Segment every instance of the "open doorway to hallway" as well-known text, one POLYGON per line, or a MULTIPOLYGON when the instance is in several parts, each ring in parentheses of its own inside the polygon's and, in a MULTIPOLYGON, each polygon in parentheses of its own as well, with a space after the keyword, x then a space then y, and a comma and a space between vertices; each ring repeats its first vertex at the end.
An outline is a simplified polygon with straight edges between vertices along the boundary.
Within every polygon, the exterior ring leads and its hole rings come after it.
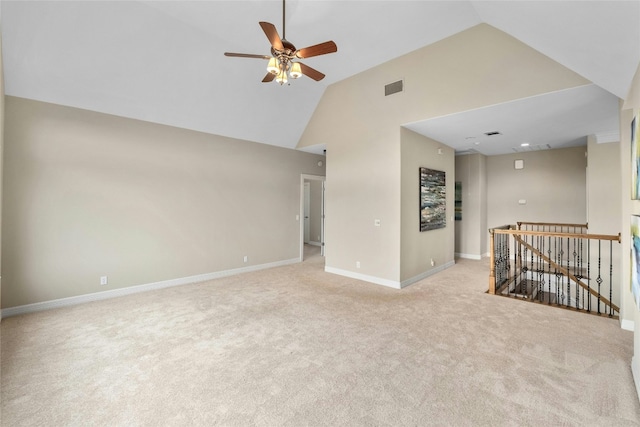
POLYGON ((300 261, 306 260, 310 257, 320 256, 324 257, 325 246, 324 231, 325 204, 324 191, 325 176, 301 175, 300 234, 300 261))

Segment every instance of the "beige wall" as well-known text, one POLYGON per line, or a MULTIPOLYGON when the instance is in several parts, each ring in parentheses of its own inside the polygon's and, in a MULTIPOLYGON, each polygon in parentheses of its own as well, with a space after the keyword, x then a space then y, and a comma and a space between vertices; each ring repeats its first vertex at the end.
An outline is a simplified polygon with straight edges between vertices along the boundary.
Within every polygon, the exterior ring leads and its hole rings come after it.
POLYGON ((623 196, 619 183, 621 166, 619 142, 605 143, 597 143, 594 136, 590 136, 588 140, 587 177, 588 201, 588 216, 589 232, 593 234, 617 234, 621 232, 621 205, 620 201, 623 196))
POLYGON ((4 208, 2 246, 4 256, 2 302, 4 308, 119 288, 299 258, 299 222, 300 174, 324 175, 324 168, 316 165, 323 157, 302 152, 216 136, 23 99, 6 97, 4 208), (105 274, 109 279, 108 286, 99 286, 99 278, 105 274))
POLYGON ((487 173, 487 157, 481 154, 479 163, 480 195, 480 242, 481 256, 489 256, 488 245, 489 240, 488 225, 488 196, 487 173))
MULTIPOLYGON (((588 211, 587 216, 590 234, 598 234, 617 235, 622 232, 621 215, 621 200, 623 196, 620 187, 620 146, 618 142, 598 144, 594 136, 588 137, 587 180, 588 211)), ((601 264, 607 266, 610 261, 613 266, 612 279, 611 299, 614 304, 621 307, 621 245, 617 242, 602 242, 601 264)), ((609 277, 607 272, 607 279, 602 285, 601 293, 609 299, 609 277)), ((592 265, 597 267, 595 241, 591 241, 595 248, 591 252, 593 260, 592 265)))
POLYGON ((487 157, 487 185, 488 227, 494 227, 509 224, 514 224, 519 221, 574 223, 586 223, 586 147, 567 148, 487 157), (516 170, 513 163, 517 159, 524 159, 524 169, 516 170), (526 200, 526 204, 520 205, 518 200, 526 200))
POLYGON ((486 156, 479 154, 456 156, 455 161, 455 172, 456 180, 462 183, 462 220, 455 222, 455 251, 458 256, 474 259, 478 259, 487 252, 487 207, 486 156))
POLYGON ((401 131, 402 182, 401 215, 401 282, 411 281, 429 271, 453 262, 454 232, 454 178, 455 174, 454 157, 454 149, 404 128, 401 131), (420 232, 419 197, 420 192, 419 179, 419 167, 424 167, 445 172, 447 201, 446 199, 447 225, 443 228, 420 232), (431 266, 431 259, 435 261, 431 266))
MULTIPOLYGON (((327 252, 326 262, 328 269, 392 281, 400 281, 401 245, 401 125, 411 122, 587 84, 585 79, 495 28, 482 24, 352 77, 329 86, 325 92, 299 143, 299 147, 327 144, 326 230, 327 252), (384 97, 384 85, 402 78, 405 83, 405 92, 384 97), (381 227, 374 227, 374 219, 381 219, 381 227), (355 268, 358 260, 362 268, 355 268)), ((447 257, 446 248, 442 248, 442 257, 447 257)))

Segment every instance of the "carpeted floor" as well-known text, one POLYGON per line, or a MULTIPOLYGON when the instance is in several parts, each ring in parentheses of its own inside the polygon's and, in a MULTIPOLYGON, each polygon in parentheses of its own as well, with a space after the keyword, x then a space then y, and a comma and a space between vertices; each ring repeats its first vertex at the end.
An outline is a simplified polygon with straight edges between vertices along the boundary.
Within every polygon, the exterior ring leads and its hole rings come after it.
POLYGON ((1 325, 1 395, 2 425, 95 426, 221 425, 236 426, 411 426, 434 425, 461 426, 640 425, 640 407, 630 371, 634 334, 621 330, 617 321, 486 295, 488 269, 486 261, 459 260, 454 267, 399 291, 323 272, 323 258, 316 253, 306 254, 304 263, 72 307, 3 319, 1 325))

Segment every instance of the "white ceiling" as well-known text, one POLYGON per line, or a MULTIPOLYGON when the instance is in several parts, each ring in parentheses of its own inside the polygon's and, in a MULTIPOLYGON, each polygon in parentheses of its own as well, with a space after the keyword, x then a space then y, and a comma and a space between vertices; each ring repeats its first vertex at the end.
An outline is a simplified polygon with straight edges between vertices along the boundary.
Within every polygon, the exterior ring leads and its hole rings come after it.
POLYGON ((269 54, 269 43, 257 22, 266 21, 275 24, 282 36, 281 1, 1 1, 0 7, 6 94, 290 148, 295 147, 326 86, 483 22, 508 33, 595 83, 581 88, 406 125, 462 151, 472 148, 489 155, 510 151, 525 140, 533 145, 549 144, 556 148, 584 142, 586 134, 617 132, 617 98, 625 98, 640 58, 640 1, 447 1, 287 0, 287 38, 299 48, 334 39, 338 47, 338 53, 306 59, 304 63, 328 75, 321 83, 303 77, 282 88, 276 83, 260 83, 265 74, 265 60, 224 57, 224 51, 269 54), (496 129, 504 134, 489 141, 482 140, 482 133, 496 129), (537 114, 553 111, 557 114, 537 114))
POLYGON ((407 128, 441 142, 455 149, 457 153, 474 152, 491 155, 556 148, 563 148, 586 145, 587 135, 595 135, 599 141, 611 142, 612 132, 616 142, 619 137, 618 98, 594 84, 580 87, 450 115, 413 123, 405 124, 407 128), (499 132, 498 135, 489 136, 484 133, 499 132))

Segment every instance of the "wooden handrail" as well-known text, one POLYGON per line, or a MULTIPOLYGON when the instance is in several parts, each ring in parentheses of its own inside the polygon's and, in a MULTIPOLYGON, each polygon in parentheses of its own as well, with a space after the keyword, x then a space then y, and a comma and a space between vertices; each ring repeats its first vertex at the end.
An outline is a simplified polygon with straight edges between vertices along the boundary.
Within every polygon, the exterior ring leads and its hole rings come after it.
POLYGON ((491 232, 491 230, 506 230, 515 229, 515 226, 511 225, 502 225, 504 226, 495 227, 488 230, 491 232))
POLYGON ((532 222, 521 221, 517 222, 518 228, 522 225, 548 226, 551 227, 572 227, 579 228, 577 227, 589 229, 588 228, 588 223, 582 224, 560 223, 554 223, 536 222, 532 222))
POLYGON ((514 235, 515 240, 526 247, 534 253, 543 259, 556 269, 573 280, 577 284, 592 295, 597 298, 605 304, 609 306, 619 313, 620 309, 614 304, 587 285, 580 280, 567 269, 561 266, 542 253, 524 240, 520 236, 514 235))
POLYGON ((596 240, 619 241, 617 242, 621 243, 621 232, 617 235, 584 234, 582 233, 549 232, 535 231, 504 229, 499 228, 497 229, 493 229, 495 233, 501 234, 522 235, 542 236, 561 237, 568 237, 589 239, 596 240))

